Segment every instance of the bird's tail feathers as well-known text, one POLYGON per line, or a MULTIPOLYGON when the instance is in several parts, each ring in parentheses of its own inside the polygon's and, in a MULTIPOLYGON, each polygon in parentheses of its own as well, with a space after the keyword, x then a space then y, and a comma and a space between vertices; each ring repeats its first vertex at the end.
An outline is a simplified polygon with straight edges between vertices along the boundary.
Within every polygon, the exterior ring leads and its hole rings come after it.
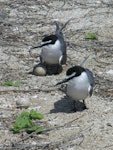
POLYGON ((54 21, 54 22, 56 26, 56 34, 60 34, 62 31, 66 26, 72 19, 73 18, 69 19, 60 29, 58 22, 54 21))

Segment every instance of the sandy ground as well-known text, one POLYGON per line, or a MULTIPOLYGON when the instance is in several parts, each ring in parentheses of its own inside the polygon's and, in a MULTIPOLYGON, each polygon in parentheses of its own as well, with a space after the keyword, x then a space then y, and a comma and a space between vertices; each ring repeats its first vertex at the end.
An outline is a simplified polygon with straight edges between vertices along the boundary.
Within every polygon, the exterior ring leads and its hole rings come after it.
POLYGON ((41 149, 54 150, 113 150, 113 33, 113 2, 110 0, 67 0, 66 1, 36 0, 17 1, 13 0, 0 0, 0 81, 16 81, 21 82, 21 87, 11 87, 0 85, 0 149, 24 149, 37 150, 41 149), (41 77, 30 74, 29 73, 38 62, 39 64, 39 59, 40 49, 33 50, 31 57, 29 54, 29 49, 31 46, 35 46, 39 44, 44 36, 55 32, 54 20, 57 20, 61 26, 70 18, 73 18, 63 31, 66 43, 67 43, 67 50, 68 56, 67 65, 63 65, 63 71, 58 75, 54 75, 41 77), (65 78, 65 71, 71 66, 79 64, 90 54, 90 56, 84 66, 93 72, 95 79, 95 85, 92 97, 86 100, 87 109, 80 112, 73 112, 73 102, 61 91, 55 88, 54 90, 47 91, 50 87, 54 85, 59 81, 65 78), (30 107, 26 111, 33 109, 37 110, 39 112, 44 114, 44 118, 42 121, 47 131, 40 135, 35 133, 31 136, 23 131, 17 134, 13 134, 9 129, 14 121, 16 116, 20 114, 22 110, 16 107, 16 99, 29 99, 30 103, 30 107), (85 40, 85 33, 91 32, 96 34, 99 40, 85 40))

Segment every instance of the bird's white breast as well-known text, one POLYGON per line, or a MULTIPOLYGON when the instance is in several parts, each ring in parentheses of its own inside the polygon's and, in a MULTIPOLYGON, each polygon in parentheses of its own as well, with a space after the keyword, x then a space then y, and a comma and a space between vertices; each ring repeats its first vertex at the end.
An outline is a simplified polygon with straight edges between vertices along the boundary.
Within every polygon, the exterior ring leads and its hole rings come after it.
POLYGON ((88 96, 89 92, 90 85, 88 79, 86 72, 82 72, 82 74, 80 76, 76 77, 72 78, 74 79, 69 80, 67 87, 67 95, 74 99, 75 100, 82 100, 86 98, 88 96))
POLYGON ((50 64, 58 64, 59 63, 59 59, 62 55, 61 49, 60 42, 58 39, 55 43, 56 44, 50 44, 43 46, 41 54, 42 60, 42 61, 47 63, 50 64))

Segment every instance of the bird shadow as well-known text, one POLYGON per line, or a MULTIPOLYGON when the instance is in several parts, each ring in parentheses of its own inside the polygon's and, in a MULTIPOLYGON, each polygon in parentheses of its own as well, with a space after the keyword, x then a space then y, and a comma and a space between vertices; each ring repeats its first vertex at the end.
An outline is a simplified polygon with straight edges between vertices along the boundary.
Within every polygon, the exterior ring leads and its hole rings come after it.
POLYGON ((57 113, 61 112, 66 113, 71 113, 79 111, 80 112, 84 110, 85 108, 86 110, 86 107, 82 102, 78 101, 76 102, 67 96, 65 96, 60 100, 58 100, 58 101, 54 103, 54 109, 50 110, 50 113, 57 113))

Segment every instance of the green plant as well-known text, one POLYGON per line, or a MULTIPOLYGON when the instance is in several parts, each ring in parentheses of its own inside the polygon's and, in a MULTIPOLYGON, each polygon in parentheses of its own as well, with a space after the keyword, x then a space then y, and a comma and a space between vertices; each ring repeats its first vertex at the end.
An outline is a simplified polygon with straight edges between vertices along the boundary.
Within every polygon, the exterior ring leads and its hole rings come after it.
POLYGON ((94 34, 89 32, 85 35, 85 39, 96 40, 98 39, 96 34, 94 34))
POLYGON ((43 114, 39 113, 38 113, 34 110, 33 109, 30 111, 30 115, 29 113, 30 118, 35 119, 39 119, 40 120, 44 118, 43 114))
POLYGON ((2 85, 7 86, 20 86, 22 84, 19 82, 7 81, 2 81, 2 85))
POLYGON ((10 129, 11 130, 15 133, 21 131, 19 130, 25 129, 26 132, 29 133, 33 132, 37 130, 39 133, 43 132, 43 127, 39 126, 35 126, 32 121, 32 119, 36 119, 40 120, 44 118, 43 114, 38 113, 34 110, 32 110, 29 112, 23 111, 20 115, 16 117, 16 121, 15 122, 10 129))

